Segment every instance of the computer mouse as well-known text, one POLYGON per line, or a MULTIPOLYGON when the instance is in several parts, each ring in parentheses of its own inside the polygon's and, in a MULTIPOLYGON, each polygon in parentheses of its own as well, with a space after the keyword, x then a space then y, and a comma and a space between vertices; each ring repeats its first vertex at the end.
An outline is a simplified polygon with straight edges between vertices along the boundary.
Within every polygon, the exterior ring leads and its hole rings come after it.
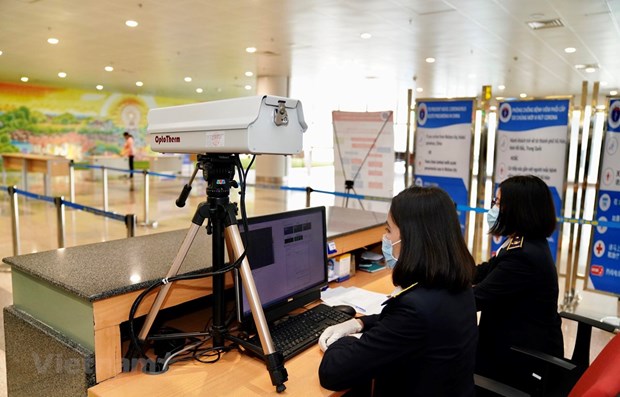
POLYGON ((353 317, 356 315, 356 310, 352 306, 346 305, 335 305, 337 306, 333 306, 333 308, 344 313, 349 315, 353 317))

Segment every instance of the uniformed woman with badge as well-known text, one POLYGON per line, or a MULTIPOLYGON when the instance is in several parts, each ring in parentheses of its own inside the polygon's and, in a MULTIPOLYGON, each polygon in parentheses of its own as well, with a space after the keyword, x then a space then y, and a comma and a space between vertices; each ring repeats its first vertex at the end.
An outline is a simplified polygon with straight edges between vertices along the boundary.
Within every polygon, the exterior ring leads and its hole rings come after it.
POLYGON ((319 370, 321 386, 331 390, 353 389, 352 395, 370 395, 371 389, 374 396, 474 396, 473 372, 477 338, 476 312, 471 284, 475 265, 462 236, 454 204, 449 195, 439 188, 410 187, 393 198, 387 220, 383 246, 385 258, 397 258, 392 275, 395 290, 387 300, 381 314, 361 317, 327 328, 319 339, 320 348, 325 352, 319 370))
POLYGON ((540 178, 530 175, 509 177, 499 185, 491 209, 487 215, 490 228, 489 233, 495 236, 503 236, 505 240, 498 252, 487 262, 476 267, 474 286, 477 310, 481 312, 479 326, 479 341, 476 365, 476 373, 498 380, 523 390, 532 390, 538 380, 531 373, 543 373, 524 356, 511 350, 513 346, 533 349, 559 357, 563 357, 563 341, 560 318, 558 312, 558 276, 547 239, 556 229, 556 216, 552 196, 548 187, 540 178))

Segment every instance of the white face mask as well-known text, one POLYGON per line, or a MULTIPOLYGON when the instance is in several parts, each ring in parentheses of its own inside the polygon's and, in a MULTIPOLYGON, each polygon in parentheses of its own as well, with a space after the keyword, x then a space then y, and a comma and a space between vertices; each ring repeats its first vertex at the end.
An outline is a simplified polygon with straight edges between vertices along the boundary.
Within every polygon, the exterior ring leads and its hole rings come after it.
POLYGON ((497 206, 493 206, 487 213, 487 221, 489 228, 492 228, 495 224, 499 215, 499 209, 497 206))
POLYGON ((395 265, 398 259, 393 256, 393 246, 401 242, 401 239, 393 243, 388 239, 386 235, 383 235, 382 242, 382 250, 385 261, 387 265, 391 270, 395 265))

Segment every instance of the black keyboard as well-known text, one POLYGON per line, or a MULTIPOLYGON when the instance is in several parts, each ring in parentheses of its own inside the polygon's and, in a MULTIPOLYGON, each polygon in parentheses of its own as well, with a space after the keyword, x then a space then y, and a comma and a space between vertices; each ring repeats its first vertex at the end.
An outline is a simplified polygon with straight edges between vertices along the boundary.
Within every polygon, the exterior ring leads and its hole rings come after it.
MULTIPOLYGON (((270 331, 276 350, 282 352, 285 360, 289 359, 317 342, 319 337, 324 330, 329 326, 343 322, 353 317, 324 304, 321 304, 297 315, 292 315, 270 326, 270 331)), ((258 335, 254 335, 249 341, 256 346, 261 346, 258 335)))

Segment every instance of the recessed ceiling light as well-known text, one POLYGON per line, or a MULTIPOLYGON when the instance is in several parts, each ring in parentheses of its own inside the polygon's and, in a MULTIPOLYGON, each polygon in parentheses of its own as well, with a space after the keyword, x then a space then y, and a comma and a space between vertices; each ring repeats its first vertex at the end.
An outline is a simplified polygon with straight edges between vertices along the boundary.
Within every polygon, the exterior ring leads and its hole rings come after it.
POLYGON ((54 45, 59 43, 59 39, 55 38, 48 38, 47 42, 50 44, 54 44, 54 45))
POLYGON ((520 95, 518 95, 522 98, 528 97, 527 96, 527 94, 525 93, 520 93, 520 95))
POLYGON ((596 68, 592 67, 587 67, 584 69, 586 73, 592 73, 596 71, 596 68))
POLYGON ((246 85, 244 86, 245 90, 251 90, 252 88, 252 86, 250 85, 246 85))
POLYGON ((250 53, 254 53, 258 50, 254 47, 247 47, 246 50, 246 52, 250 53))
POLYGON ((192 78, 190 77, 185 77, 184 80, 186 82, 191 82, 192 80, 192 78))
POLYGON ((370 39, 372 36, 373 35, 367 32, 363 32, 365 33, 361 33, 360 36, 361 39, 370 39))
POLYGON ((416 87, 416 91, 420 93, 423 92, 423 88, 422 87, 418 87, 417 89, 416 87))
POLYGON ((204 90, 201 88, 196 88, 196 92, 199 93, 203 93, 204 90))
POLYGON ((496 96, 496 100, 500 101, 505 99, 505 97, 498 96, 497 98, 496 96))
POLYGON ((0 50, 0 57, 3 53, 4 52, 0 50))
POLYGON ((58 75, 58 77, 63 78, 64 78, 68 75, 64 72, 59 72, 58 75))
POLYGON ((574 53, 576 52, 576 48, 572 47, 567 47, 563 50, 567 53, 574 53))
POLYGON ((29 78, 25 76, 24 76, 19 79, 23 82, 28 82, 29 80, 29 78))
POLYGON ((220 92, 222 92, 222 88, 219 88, 219 87, 215 90, 219 93, 220 92))
POLYGON ((115 69, 111 66, 105 66, 104 69, 105 71, 110 72, 114 70, 115 69))
POLYGON ((244 73, 246 77, 251 77, 255 74, 254 73, 250 71, 247 71, 244 73))
POLYGON ((614 96, 618 94, 618 91, 616 90, 611 90, 610 93, 610 95, 614 96))
POLYGON ((143 82, 141 81, 137 81, 135 84, 136 86, 141 87, 143 86, 143 82))
POLYGON ((504 85, 498 85, 498 89, 501 90, 503 90, 507 87, 504 85))
POLYGON ((125 22, 126 26, 130 27, 134 28, 132 27, 136 27, 138 26, 138 22, 133 20, 128 20, 125 22))
POLYGON ((575 67, 577 69, 583 69, 587 66, 583 64, 576 64, 575 67))
POLYGON ((103 85, 97 85, 96 88, 98 90, 102 90, 104 88, 103 85))
POLYGON ((436 59, 432 57, 429 57, 424 60, 428 63, 433 63, 437 60, 436 59))

